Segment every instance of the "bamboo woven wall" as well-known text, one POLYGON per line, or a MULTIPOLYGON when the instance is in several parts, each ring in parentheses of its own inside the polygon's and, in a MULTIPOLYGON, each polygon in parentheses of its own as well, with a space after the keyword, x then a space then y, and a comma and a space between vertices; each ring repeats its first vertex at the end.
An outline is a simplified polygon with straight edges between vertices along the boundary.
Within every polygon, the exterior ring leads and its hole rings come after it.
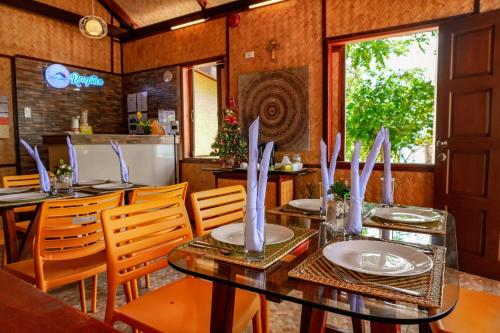
POLYGON ((327 26, 327 36, 331 37, 336 36, 372 30, 411 23, 464 14, 473 12, 474 0, 421 0, 417 1, 399 0, 326 0, 327 26))
MULTIPOLYGON (((0 96, 7 96, 8 100, 9 122, 9 139, 0 139, 0 164, 15 164, 16 160, 14 144, 14 128, 13 123, 14 121, 13 114, 12 93, 11 58, 0 57, 0 96)), ((15 174, 16 168, 0 168, 0 176, 15 174)))
POLYGON ((241 22, 239 26, 229 31, 230 56, 230 91, 232 96, 238 96, 238 76, 241 74, 304 66, 309 66, 310 74, 310 88, 309 93, 310 105, 311 151, 301 153, 303 160, 307 163, 318 163, 319 156, 318 145, 321 137, 322 119, 322 55, 321 0, 300 1, 296 0, 291 0, 286 2, 275 5, 241 13, 241 22), (274 38, 280 45, 280 49, 276 52, 277 62, 272 61, 266 49, 267 43, 274 38), (255 51, 255 57, 251 59, 244 59, 244 53, 251 50, 255 51))
POLYGON ((111 46, 110 39, 94 40, 83 37, 77 27, 7 6, 0 5, 0 53, 11 55, 23 55, 90 68, 107 71, 111 70, 111 46))
POLYGON ((82 15, 88 15, 92 13, 92 1, 93 1, 94 5, 95 15, 99 16, 106 20, 109 24, 111 20, 111 15, 107 11, 98 1, 94 0, 82 0, 77 1, 59 0, 35 0, 38 2, 44 3, 48 5, 56 7, 64 10, 82 15))
POLYGON ((480 11, 483 12, 498 9, 500 8, 500 0, 481 0, 480 3, 480 11))
POLYGON ((225 47, 225 19, 222 18, 182 29, 166 32, 123 44, 123 59, 124 73, 128 73, 137 71, 199 60, 226 54, 225 47))

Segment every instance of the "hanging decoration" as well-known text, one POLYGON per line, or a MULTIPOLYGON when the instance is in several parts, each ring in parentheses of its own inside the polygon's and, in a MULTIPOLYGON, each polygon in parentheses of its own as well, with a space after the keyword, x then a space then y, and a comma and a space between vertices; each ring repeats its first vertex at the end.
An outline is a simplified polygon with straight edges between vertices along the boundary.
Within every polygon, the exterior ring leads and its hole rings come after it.
POLYGON ((95 39, 99 39, 103 38, 107 36, 108 30, 107 24, 103 18, 94 15, 94 0, 91 0, 92 6, 92 14, 82 17, 79 22, 79 28, 81 32, 85 37, 95 39))

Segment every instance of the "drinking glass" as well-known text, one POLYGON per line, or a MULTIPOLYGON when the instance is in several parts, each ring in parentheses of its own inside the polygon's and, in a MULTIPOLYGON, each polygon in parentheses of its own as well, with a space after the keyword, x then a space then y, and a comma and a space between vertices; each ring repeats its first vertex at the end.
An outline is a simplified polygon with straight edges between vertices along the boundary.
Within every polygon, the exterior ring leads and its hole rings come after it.
POLYGON ((247 209, 244 205, 243 214, 243 227, 244 245, 245 259, 251 261, 262 261, 265 257, 265 251, 266 243, 265 236, 266 232, 265 213, 265 207, 259 207, 255 210, 257 210, 257 217, 260 213, 264 217, 264 221, 263 232, 264 238, 263 243, 260 249, 255 249, 251 245, 247 243, 249 237, 247 237, 247 222, 248 224, 246 212, 247 209))
POLYGON ((394 196, 395 182, 395 178, 391 178, 390 183, 390 187, 392 192, 392 196, 389 198, 391 199, 390 202, 384 202, 385 194, 384 177, 381 177, 381 188, 380 203, 391 206, 394 204, 394 196))

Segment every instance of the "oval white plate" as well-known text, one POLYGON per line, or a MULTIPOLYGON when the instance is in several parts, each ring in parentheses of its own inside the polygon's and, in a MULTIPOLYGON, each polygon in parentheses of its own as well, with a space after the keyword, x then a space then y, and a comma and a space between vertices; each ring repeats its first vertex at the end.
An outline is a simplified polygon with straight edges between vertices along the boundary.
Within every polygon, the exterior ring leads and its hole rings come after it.
POLYGON ((44 198, 50 195, 48 193, 38 192, 24 192, 26 193, 22 193, 12 194, 0 196, 0 202, 8 202, 27 201, 36 200, 44 198))
POLYGON ((91 179, 93 180, 89 180, 79 181, 78 186, 90 186, 102 184, 106 183, 109 180, 105 180, 101 179, 99 180, 95 179, 91 179))
MULTIPOLYGON (((211 236, 215 239, 219 241, 235 245, 244 246, 243 223, 234 223, 232 224, 224 225, 215 229, 211 232, 211 236)), ((266 245, 270 245, 280 243, 286 241, 294 237, 294 232, 290 229, 279 225, 271 224, 266 224, 266 245)))
POLYGON ((104 183, 106 184, 101 184, 92 186, 92 188, 96 189, 105 190, 117 190, 130 188, 134 186, 134 184, 130 183, 104 183))
POLYGON ((31 188, 27 187, 13 187, 11 188, 0 188, 0 195, 4 195, 11 194, 27 192, 31 190, 31 188))
POLYGON ((331 262, 347 269, 362 273, 375 275, 396 277, 411 276, 422 274, 429 271, 433 265, 432 260, 426 255, 411 247, 393 243, 379 241, 365 240, 355 240, 351 241, 344 241, 330 244, 323 249, 323 255, 331 262))
POLYGON ((423 208, 390 207, 380 207, 373 210, 373 216, 375 216, 385 220, 401 223, 426 223, 439 221, 441 218, 441 214, 431 209, 423 208))
POLYGON ((310 211, 314 211, 319 212, 321 205, 321 200, 319 199, 296 199, 298 200, 293 200, 288 203, 291 206, 300 209, 310 211))

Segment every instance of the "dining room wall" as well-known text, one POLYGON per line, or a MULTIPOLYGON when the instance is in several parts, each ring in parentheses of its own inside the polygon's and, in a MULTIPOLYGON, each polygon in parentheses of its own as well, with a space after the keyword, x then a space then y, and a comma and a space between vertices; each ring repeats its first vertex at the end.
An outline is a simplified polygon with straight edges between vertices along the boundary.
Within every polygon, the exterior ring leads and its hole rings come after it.
MULTIPOLYGON (((311 149, 300 153, 305 163, 316 170, 319 160, 319 141, 322 133, 323 119, 323 40, 326 38, 415 23, 472 13, 474 9, 474 0, 425 0, 417 3, 412 1, 368 0, 325 0, 325 26, 322 25, 322 0, 290 0, 285 2, 240 13, 240 22, 238 26, 227 30, 227 43, 225 26, 221 19, 217 22, 208 22, 188 28, 181 34, 182 29, 174 32, 167 32, 124 44, 124 53, 125 71, 135 71, 152 67, 208 58, 212 56, 226 54, 229 61, 229 81, 230 95, 238 96, 238 77, 242 74, 275 70, 307 65, 310 71, 310 133, 311 149), (276 61, 272 61, 265 47, 272 38, 280 44, 280 49, 276 53, 276 61), (245 51, 254 51, 254 58, 245 59, 245 51), (172 42, 175 50, 180 50, 180 54, 174 55, 170 53, 172 42), (208 35, 202 34, 215 26, 208 35), (185 46, 180 49, 177 45, 185 46)), ((396 192, 396 201, 406 204, 432 205, 434 174, 431 170, 409 171, 405 170, 393 172, 397 179, 396 187, 405 189, 396 192)), ((182 180, 190 182, 191 189, 203 190, 213 187, 213 177, 207 178, 207 174, 198 172, 208 161, 186 161, 181 164, 182 180)), ((307 195, 308 184, 318 183, 319 173, 313 175, 296 179, 295 196, 302 197, 307 195)), ((367 198, 377 200, 380 192, 380 171, 376 169, 367 189, 367 198)), ((481 11, 491 10, 500 7, 500 0, 481 0, 480 5, 481 11)), ((348 165, 340 166, 338 172, 339 177, 348 178, 348 165)), ((277 153, 277 159, 284 154, 277 153)))

